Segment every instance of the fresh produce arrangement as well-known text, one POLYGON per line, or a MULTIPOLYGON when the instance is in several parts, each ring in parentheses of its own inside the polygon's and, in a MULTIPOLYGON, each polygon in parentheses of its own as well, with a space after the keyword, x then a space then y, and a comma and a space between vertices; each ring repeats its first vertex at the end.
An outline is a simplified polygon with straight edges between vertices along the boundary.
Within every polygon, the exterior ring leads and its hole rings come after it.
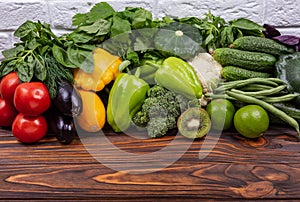
POLYGON ((96 133, 105 129, 111 130, 118 134, 133 130, 146 134, 150 138, 158 138, 175 131, 187 138, 202 138, 211 131, 221 131, 232 130, 247 138, 257 138, 264 134, 274 123, 293 128, 300 138, 300 105, 300 37, 282 34, 270 25, 260 25, 246 18, 240 18, 228 22, 224 19, 209 12, 203 18, 195 17, 153 19, 152 13, 142 8, 127 7, 122 11, 115 11, 107 2, 99 2, 87 13, 78 13, 73 18, 74 31, 57 37, 46 23, 27 21, 15 31, 14 36, 20 39, 12 48, 2 52, 4 57, 0 65, 0 127, 10 129, 18 141, 25 143, 36 143, 48 134, 53 134, 61 144, 69 144, 78 136, 78 132, 96 133))

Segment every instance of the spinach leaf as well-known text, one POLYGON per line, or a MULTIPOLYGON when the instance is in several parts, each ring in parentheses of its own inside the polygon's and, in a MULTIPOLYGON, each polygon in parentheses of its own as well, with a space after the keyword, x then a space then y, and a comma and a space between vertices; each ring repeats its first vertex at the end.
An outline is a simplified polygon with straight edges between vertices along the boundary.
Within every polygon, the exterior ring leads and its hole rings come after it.
POLYGON ((92 35, 90 35, 84 32, 75 31, 70 33, 66 36, 67 41, 72 43, 69 44, 73 45, 75 42, 75 44, 80 43, 87 43, 91 42, 94 38, 94 36, 92 35))
POLYGON ((116 15, 113 18, 113 22, 111 27, 110 36, 111 38, 118 35, 122 34, 126 32, 130 32, 131 30, 131 25, 129 21, 127 20, 125 20, 116 15))
POLYGON ((152 13, 144 9, 139 9, 134 13, 132 21, 132 28, 135 29, 146 28, 150 27, 152 20, 152 13))
POLYGON ((34 73, 34 66, 30 65, 28 65, 30 64, 24 61, 21 62, 16 65, 17 67, 17 73, 20 80, 24 82, 30 82, 32 80, 34 73))
POLYGON ((4 76, 13 71, 16 69, 17 60, 12 60, 8 62, 2 62, 1 65, 1 77, 4 76))
POLYGON ((67 67, 74 68, 75 68, 75 66, 69 59, 67 54, 65 50, 57 45, 54 44, 53 48, 52 49, 52 53, 55 59, 61 64, 67 67))
POLYGON ((88 73, 89 73, 93 72, 94 64, 93 57, 93 53, 90 51, 83 50, 77 47, 69 47, 67 50, 67 54, 70 61, 75 65, 84 71, 88 73))
POLYGON ((246 30, 257 30, 262 31, 264 30, 263 26, 260 25, 248 19, 244 18, 238 18, 240 19, 233 20, 228 23, 232 25, 231 26, 241 29, 246 30))
POLYGON ((37 55, 35 56, 33 61, 28 63, 29 66, 33 69, 34 69, 34 76, 41 81, 44 81, 46 79, 47 73, 45 65, 44 60, 41 55, 37 55))
POLYGON ((20 52, 24 51, 24 47, 23 45, 19 45, 13 48, 2 51, 2 55, 6 58, 10 58, 17 57, 17 56, 20 52))
POLYGON ((20 39, 24 38, 30 34, 31 33, 36 31, 37 29, 37 27, 35 23, 31 21, 26 21, 25 23, 18 27, 16 31, 14 32, 14 36, 19 37, 20 39))
POLYGON ((79 31, 83 31, 89 34, 93 34, 102 35, 108 34, 110 30, 110 22, 106 20, 102 19, 97 19, 93 24, 79 27, 79 31))

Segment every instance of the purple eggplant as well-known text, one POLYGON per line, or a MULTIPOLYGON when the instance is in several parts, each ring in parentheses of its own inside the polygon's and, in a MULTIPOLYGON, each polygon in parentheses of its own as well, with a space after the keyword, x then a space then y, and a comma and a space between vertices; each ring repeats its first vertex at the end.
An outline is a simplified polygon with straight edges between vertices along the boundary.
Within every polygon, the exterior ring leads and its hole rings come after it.
POLYGON ((78 136, 77 133, 73 118, 69 116, 66 116, 61 114, 55 113, 54 118, 53 115, 50 121, 50 128, 59 142, 63 144, 69 144, 78 136))
POLYGON ((79 93, 75 87, 72 84, 65 80, 61 80, 63 81, 59 81, 58 90, 56 98, 54 98, 53 102, 56 108, 63 114, 67 116, 74 117, 78 116, 82 111, 82 100, 79 93))

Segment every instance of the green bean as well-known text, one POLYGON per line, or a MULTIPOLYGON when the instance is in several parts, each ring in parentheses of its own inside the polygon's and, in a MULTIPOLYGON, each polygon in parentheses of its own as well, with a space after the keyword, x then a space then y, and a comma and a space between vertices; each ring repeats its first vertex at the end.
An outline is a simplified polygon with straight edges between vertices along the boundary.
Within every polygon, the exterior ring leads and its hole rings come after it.
POLYGON ((258 83, 273 86, 273 87, 280 86, 275 81, 271 80, 268 80, 271 78, 263 78, 265 79, 259 78, 252 78, 248 79, 235 81, 226 82, 224 83, 220 83, 219 88, 218 86, 215 90, 215 92, 223 92, 227 90, 229 90, 233 88, 238 88, 249 85, 249 84, 258 83))
POLYGON ((240 101, 250 104, 255 104, 259 105, 265 109, 266 110, 278 117, 285 122, 291 126, 297 131, 299 138, 300 138, 299 124, 298 123, 295 119, 291 117, 284 112, 280 110, 272 105, 264 101, 250 96, 237 93, 230 91, 225 92, 230 96, 240 101))
POLYGON ((286 88, 286 85, 283 85, 270 89, 258 91, 251 91, 253 92, 249 91, 247 92, 239 90, 233 89, 231 90, 237 93, 240 93, 244 95, 255 96, 261 96, 272 95, 278 93, 286 88))
POLYGON ((270 89, 271 89, 275 88, 272 86, 260 84, 256 84, 255 83, 251 84, 244 86, 241 88, 240 89, 240 90, 245 91, 258 91, 270 89))
POLYGON ((236 100, 236 99, 226 94, 208 94, 210 95, 205 95, 205 97, 213 99, 225 99, 232 100, 236 100))
POLYGON ((269 81, 271 81, 275 82, 280 85, 286 85, 287 83, 282 80, 278 78, 275 78, 271 77, 266 79, 269 81))
POLYGON ((262 97, 261 99, 266 102, 270 103, 285 102, 290 101, 294 99, 300 95, 294 94, 286 94, 286 95, 275 97, 262 97))

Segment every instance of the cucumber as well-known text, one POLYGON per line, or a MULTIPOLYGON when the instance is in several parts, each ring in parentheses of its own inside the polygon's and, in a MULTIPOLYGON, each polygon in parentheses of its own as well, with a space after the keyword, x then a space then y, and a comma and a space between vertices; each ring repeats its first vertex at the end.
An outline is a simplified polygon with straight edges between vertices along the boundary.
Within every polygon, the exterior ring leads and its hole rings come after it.
POLYGON ((277 60, 273 55, 265 53, 257 52, 245 51, 236 49, 228 48, 218 48, 214 51, 213 55, 214 59, 218 62, 223 66, 237 66, 246 69, 261 72, 269 72, 275 69, 275 64, 277 60))
POLYGON ((221 73, 222 77, 227 81, 246 80, 244 79, 255 78, 267 78, 272 77, 272 75, 268 73, 260 72, 253 71, 245 69, 239 67, 231 66, 226 66, 222 68, 221 73))
POLYGON ((286 54, 293 53, 295 49, 290 48, 271 39, 267 38, 260 37, 254 36, 245 36, 239 38, 235 40, 231 46, 233 48, 241 50, 258 52, 262 52, 278 56, 282 54, 286 54))

